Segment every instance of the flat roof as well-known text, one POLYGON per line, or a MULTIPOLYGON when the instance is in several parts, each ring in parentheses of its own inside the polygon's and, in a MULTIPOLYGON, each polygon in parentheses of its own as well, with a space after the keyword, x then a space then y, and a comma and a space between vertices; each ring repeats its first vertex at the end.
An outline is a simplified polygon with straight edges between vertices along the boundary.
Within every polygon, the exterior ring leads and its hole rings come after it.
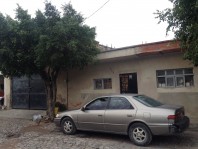
POLYGON ((161 54, 168 53, 182 52, 182 51, 179 45, 179 42, 175 40, 165 40, 167 41, 162 41, 150 43, 142 44, 131 46, 119 48, 103 51, 100 52, 100 54, 98 54, 98 59, 100 60, 104 60, 127 57, 134 56, 141 56, 161 54))

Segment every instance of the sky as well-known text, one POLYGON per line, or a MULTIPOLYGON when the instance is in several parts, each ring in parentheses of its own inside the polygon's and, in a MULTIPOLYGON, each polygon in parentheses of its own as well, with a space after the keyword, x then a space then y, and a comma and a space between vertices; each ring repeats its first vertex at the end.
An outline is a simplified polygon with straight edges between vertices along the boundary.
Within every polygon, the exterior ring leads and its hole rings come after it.
MULTIPOLYGON (((61 11, 61 6, 70 2, 75 10, 83 15, 84 18, 88 18, 83 22, 91 27, 96 27, 96 39, 100 44, 114 48, 126 47, 129 46, 161 41, 165 40, 169 40, 174 38, 174 34, 170 33, 166 36, 166 31, 167 23, 162 23, 158 24, 159 19, 154 18, 157 16, 153 14, 157 10, 162 10, 166 8, 171 8, 172 4, 167 0, 51 0, 52 4, 61 11)), ((39 9, 42 11, 44 10, 44 4, 45 0, 0 0, 0 13, 7 14, 14 18, 15 14, 15 10, 18 4, 24 9, 29 11, 27 12, 34 17, 35 12, 39 9)))

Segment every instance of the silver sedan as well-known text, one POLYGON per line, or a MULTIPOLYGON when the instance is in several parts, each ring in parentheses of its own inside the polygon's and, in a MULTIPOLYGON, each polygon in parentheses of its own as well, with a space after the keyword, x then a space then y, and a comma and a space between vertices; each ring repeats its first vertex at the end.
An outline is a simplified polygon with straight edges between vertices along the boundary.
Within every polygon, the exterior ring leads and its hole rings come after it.
POLYGON ((81 130, 103 132, 121 134, 128 135, 131 141, 135 144, 140 146, 144 146, 148 145, 151 141, 153 135, 168 135, 182 132, 189 127, 189 118, 185 114, 183 106, 169 105, 163 104, 156 100, 144 95, 113 95, 107 96, 99 97, 91 101, 78 110, 66 111, 67 112, 58 113, 54 121, 56 125, 61 127, 63 132, 68 135, 75 134, 76 130, 81 130))

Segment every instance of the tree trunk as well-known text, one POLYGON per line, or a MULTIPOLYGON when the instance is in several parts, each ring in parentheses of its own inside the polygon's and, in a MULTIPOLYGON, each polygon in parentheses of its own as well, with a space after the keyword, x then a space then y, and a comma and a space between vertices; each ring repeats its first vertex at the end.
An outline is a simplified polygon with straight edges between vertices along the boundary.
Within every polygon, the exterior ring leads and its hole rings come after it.
POLYGON ((67 89, 67 97, 66 101, 67 99, 66 107, 68 110, 68 102, 69 98, 68 100, 69 96, 69 88, 68 90, 69 84, 68 86, 69 80, 68 81, 69 77, 68 74, 69 76, 69 72, 67 71, 66 81, 67 89))
POLYGON ((47 94, 47 115, 50 119, 51 120, 53 121, 55 114, 54 116, 54 111, 56 99, 56 91, 57 93, 56 88, 56 84, 52 81, 50 82, 45 83, 47 84, 46 88, 47 92, 46 96, 47 94))
POLYGON ((56 99, 57 89, 57 79, 59 71, 60 70, 56 70, 49 68, 47 68, 47 71, 43 71, 41 74, 42 79, 44 80, 45 84, 47 103, 47 115, 52 122, 53 120, 55 115, 55 111, 54 111, 56 99))

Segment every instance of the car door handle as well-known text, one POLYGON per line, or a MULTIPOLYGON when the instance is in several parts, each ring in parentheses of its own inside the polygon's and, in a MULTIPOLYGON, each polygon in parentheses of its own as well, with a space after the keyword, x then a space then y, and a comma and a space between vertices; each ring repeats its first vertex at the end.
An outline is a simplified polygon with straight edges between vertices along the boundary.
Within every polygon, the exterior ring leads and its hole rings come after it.
POLYGON ((97 115, 100 116, 104 116, 102 115, 97 115))
POLYGON ((127 117, 133 117, 133 115, 127 114, 127 117))

